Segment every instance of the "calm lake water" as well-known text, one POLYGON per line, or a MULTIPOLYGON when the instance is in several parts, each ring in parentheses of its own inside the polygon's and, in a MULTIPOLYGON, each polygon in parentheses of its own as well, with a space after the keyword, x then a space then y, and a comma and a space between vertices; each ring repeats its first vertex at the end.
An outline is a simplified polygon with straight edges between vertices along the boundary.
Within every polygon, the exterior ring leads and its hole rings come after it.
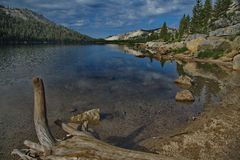
POLYGON ((187 121, 201 112, 205 104, 218 100, 217 95, 219 90, 218 83, 215 81, 199 77, 193 77, 195 81, 195 85, 191 89, 196 99, 195 103, 180 103, 175 101, 175 94, 182 89, 173 82, 179 75, 184 73, 182 66, 174 61, 168 61, 162 62, 147 58, 138 58, 131 54, 123 50, 123 47, 114 45, 89 45, 85 46, 9 46, 0 48, 0 159, 5 159, 10 157, 11 150, 15 148, 23 148, 22 142, 26 139, 36 141, 36 138, 33 125, 33 94, 31 81, 33 76, 39 76, 44 80, 46 91, 49 122, 55 136, 60 138, 65 134, 53 124, 57 118, 67 119, 73 114, 69 111, 76 108, 79 112, 95 108, 100 108, 102 113, 106 115, 99 126, 93 126, 100 139, 122 147, 139 149, 136 144, 143 139, 155 136, 168 134, 178 127, 187 123, 187 121))

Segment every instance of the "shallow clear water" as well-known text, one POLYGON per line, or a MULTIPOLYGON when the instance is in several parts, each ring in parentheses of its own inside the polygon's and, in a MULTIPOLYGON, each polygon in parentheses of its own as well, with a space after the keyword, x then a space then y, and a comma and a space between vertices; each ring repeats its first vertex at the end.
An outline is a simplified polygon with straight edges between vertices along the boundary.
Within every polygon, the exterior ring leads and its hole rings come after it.
POLYGON ((9 157, 10 151, 14 148, 22 148, 22 142, 26 139, 36 141, 33 125, 33 95, 31 82, 32 76, 40 76, 44 81, 46 90, 48 114, 50 126, 56 136, 62 136, 63 132, 56 127, 53 122, 58 118, 66 119, 71 116, 70 110, 76 108, 79 112, 94 108, 100 108, 102 113, 108 116, 101 122, 99 126, 92 126, 98 134, 99 138, 116 145, 128 148, 137 148, 136 143, 148 137, 163 135, 169 133, 174 129, 183 125, 192 117, 202 111, 204 104, 217 100, 217 94, 219 89, 218 82, 199 77, 194 77, 196 84, 191 89, 197 100, 193 103, 181 103, 175 102, 175 98, 176 92, 182 90, 173 82, 179 75, 184 73, 182 66, 173 61, 162 62, 146 58, 137 58, 133 55, 123 50, 123 47, 112 45, 89 45, 85 46, 14 46, 1 47, 0 52, 0 157, 9 157))

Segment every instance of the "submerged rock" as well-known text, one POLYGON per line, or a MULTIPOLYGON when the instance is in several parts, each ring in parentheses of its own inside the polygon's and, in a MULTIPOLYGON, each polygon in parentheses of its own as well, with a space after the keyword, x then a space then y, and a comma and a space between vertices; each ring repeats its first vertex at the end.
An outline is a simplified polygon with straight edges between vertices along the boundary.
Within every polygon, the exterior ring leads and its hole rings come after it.
POLYGON ((236 70, 240 70, 240 54, 238 54, 238 55, 234 57, 233 62, 233 69, 236 70))
POLYGON ((192 78, 189 78, 191 77, 184 75, 186 76, 180 76, 176 81, 175 79, 175 83, 182 85, 185 85, 191 87, 193 82, 192 78))
POLYGON ((187 101, 191 102, 195 100, 192 94, 189 90, 184 90, 182 91, 177 93, 176 98, 175 96, 176 100, 177 101, 187 101))

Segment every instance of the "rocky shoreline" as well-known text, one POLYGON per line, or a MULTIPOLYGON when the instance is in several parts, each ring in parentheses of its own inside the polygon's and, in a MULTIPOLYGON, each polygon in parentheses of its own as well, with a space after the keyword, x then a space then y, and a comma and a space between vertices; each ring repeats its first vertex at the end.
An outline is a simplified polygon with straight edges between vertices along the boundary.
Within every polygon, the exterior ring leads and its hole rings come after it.
MULTIPOLYGON (((231 5, 227 10, 225 14, 221 15, 210 20, 206 25, 211 26, 210 29, 203 33, 198 32, 194 33, 186 32, 179 40, 176 35, 177 30, 173 35, 174 39, 167 41, 163 39, 147 40, 143 42, 139 43, 134 43, 131 46, 134 49, 142 52, 143 56, 147 56, 158 59, 173 59, 187 61, 189 62, 194 61, 204 63, 211 63, 225 66, 230 69, 235 70, 240 70, 240 4, 239 0, 233 0, 231 5)), ((140 40, 142 35, 137 35, 128 33, 133 37, 140 40)), ((132 42, 136 42, 135 41, 123 35, 124 39, 132 42)))
MULTIPOLYGON (((160 41, 154 41, 143 43, 139 43, 131 47, 142 52, 144 56, 151 57, 160 60, 174 60, 178 63, 182 64, 184 72, 189 76, 198 76, 213 79, 218 81, 221 89, 220 96, 220 102, 208 104, 204 107, 204 111, 197 117, 195 117, 184 127, 179 128, 170 135, 163 137, 153 137, 142 141, 139 145, 148 149, 153 152, 164 154, 164 155, 181 159, 187 158, 190 159, 207 159, 211 160, 220 159, 240 159, 239 149, 240 151, 240 122, 240 117, 239 115, 240 107, 239 103, 240 99, 240 91, 239 87, 240 77, 239 70, 240 72, 240 30, 239 26, 240 22, 239 1, 236 1, 237 5, 232 5, 229 11, 233 16, 229 17, 231 20, 226 19, 226 17, 218 19, 214 24, 216 25, 216 30, 209 32, 209 34, 194 34, 186 36, 182 41, 169 43, 160 41), (197 63, 203 64, 208 70, 212 64, 219 66, 225 72, 225 76, 223 77, 206 72, 200 70, 196 68, 197 63)), ((182 97, 190 101, 195 99, 188 90, 184 90, 176 95, 176 100, 183 101, 182 97)))
MULTIPOLYGON (((194 159, 203 160, 207 159, 211 160, 220 159, 240 159, 239 149, 240 151, 240 122, 240 118, 239 114, 240 108, 239 101, 240 103, 240 85, 239 62, 240 50, 240 37, 236 36, 233 40, 221 37, 210 37, 200 38, 196 35, 190 35, 197 38, 188 41, 172 43, 156 42, 139 43, 132 47, 136 50, 141 51, 143 56, 151 57, 158 60, 173 60, 182 65, 184 72, 187 76, 180 76, 175 82, 178 84, 187 84, 191 87, 192 80, 189 76, 193 77, 197 76, 212 79, 218 82, 221 89, 219 96, 220 101, 215 103, 208 104, 204 107, 204 111, 198 116, 189 121, 188 124, 177 129, 169 135, 149 138, 139 143, 138 145, 147 149, 150 151, 179 159, 194 159), (220 47, 227 43, 230 47, 225 50, 223 55, 217 58, 208 57, 204 58, 200 58, 196 55, 205 49, 201 48, 207 44, 205 42, 209 42, 207 46, 210 48, 216 43, 220 47), (213 73, 198 69, 196 65, 200 63, 205 66, 207 70, 213 70, 213 73), (223 69, 224 74, 214 68, 210 69, 213 64, 223 69), (191 41, 197 41, 201 39, 204 41, 201 43, 193 43, 190 46, 191 41), (191 47, 196 49, 193 53, 190 49, 191 47), (210 39, 214 39, 216 41, 210 41, 210 39), (178 53, 177 50, 184 51, 178 53)), ((177 94, 176 99, 178 101, 191 101, 195 99, 187 89, 177 94)))
MULTIPOLYGON (((220 102, 215 104, 208 104, 199 117, 195 117, 184 127, 180 128, 170 136, 162 137, 153 137, 143 141, 139 144, 153 152, 164 154, 164 155, 178 158, 199 159, 207 159, 211 160, 218 159, 239 159, 240 142, 239 135, 240 117, 238 114, 239 110, 240 92, 239 88, 240 52, 240 37, 236 36, 233 40, 221 37, 201 35, 191 35, 195 39, 186 40, 182 42, 169 43, 157 42, 148 42, 144 44, 137 44, 134 48, 143 51, 144 55, 159 59, 182 61, 186 63, 183 67, 187 74, 193 76, 198 76, 209 77, 218 81, 221 86, 222 92, 221 90, 220 102), (224 69, 228 74, 223 80, 213 75, 208 75, 208 73, 199 72, 194 65, 198 62, 205 64, 214 64, 224 69), (201 58, 197 55, 207 50, 220 50, 224 46, 223 54, 218 57, 207 57, 201 58)), ((186 94, 180 98, 176 96, 176 99, 182 100, 181 98, 192 100, 194 99, 188 91, 189 90, 184 90, 182 94, 186 94)))
MULTIPOLYGON (((183 65, 183 69, 186 74, 190 76, 198 76, 213 79, 218 81, 221 89, 220 96, 220 102, 208 104, 204 107, 204 111, 197 117, 193 117, 192 121, 189 121, 187 125, 179 128, 170 135, 163 137, 153 137, 140 142, 139 145, 146 148, 150 151, 179 159, 194 159, 203 160, 207 159, 211 160, 220 159, 231 159, 236 160, 240 158, 239 152, 240 148, 240 122, 240 117, 238 114, 240 110, 240 104, 239 106, 240 97, 239 92, 240 94, 239 84, 240 80, 239 67, 240 46, 239 43, 240 37, 236 36, 234 40, 223 39, 222 37, 214 37, 215 42, 209 41, 209 47, 213 47, 211 43, 215 44, 220 41, 229 43, 229 48, 221 57, 215 58, 200 58, 196 56, 204 45, 206 40, 213 39, 213 37, 203 38, 197 38, 189 41, 173 43, 169 44, 161 42, 149 42, 145 44, 137 44, 134 48, 143 52, 143 55, 152 57, 161 60, 173 60, 183 65), (218 66, 226 72, 225 76, 223 77, 206 72, 198 70, 196 66, 199 62, 207 67, 213 64, 218 66), (194 43, 190 46, 191 41, 198 41, 199 39, 203 39, 204 43, 194 43), (178 50, 185 47, 187 50, 182 53, 172 52, 178 50), (196 48, 196 52, 191 52, 190 47, 196 48)), ((176 95, 176 101, 191 101, 195 99, 188 90, 184 90, 176 95)), ((180 76, 175 82, 179 84, 191 84, 191 78, 187 76, 180 76)), ((219 47, 223 45, 222 43, 219 47)))
POLYGON ((184 158, 195 159, 207 159, 211 160, 218 159, 236 159, 236 160, 240 158, 239 152, 240 146, 239 147, 240 142, 239 135, 240 117, 238 114, 240 109, 239 106, 240 97, 239 94, 239 86, 237 83, 239 79, 239 74, 237 80, 235 76, 229 77, 229 81, 221 91, 221 102, 214 104, 208 104, 204 110, 206 110, 198 116, 200 117, 196 117, 186 125, 186 127, 181 128, 171 135, 166 137, 156 137, 150 138, 141 142, 141 146, 143 146, 147 148, 151 151, 163 154, 168 156, 175 157, 181 159, 180 157, 184 158), (231 83, 235 81, 235 84, 231 83))
POLYGON ((145 56, 149 56, 158 59, 167 59, 172 60, 170 59, 180 60, 188 62, 192 62, 192 61, 204 63, 209 63, 221 65, 227 68, 235 70, 240 70, 240 63, 239 59, 240 51, 240 36, 236 36, 235 40, 229 41, 231 40, 221 37, 206 37, 206 35, 191 35, 188 37, 196 37, 195 39, 189 38, 185 41, 169 43, 161 42, 152 42, 142 43, 136 44, 133 48, 142 52, 145 56), (201 54, 206 54, 205 56, 201 56, 201 54))

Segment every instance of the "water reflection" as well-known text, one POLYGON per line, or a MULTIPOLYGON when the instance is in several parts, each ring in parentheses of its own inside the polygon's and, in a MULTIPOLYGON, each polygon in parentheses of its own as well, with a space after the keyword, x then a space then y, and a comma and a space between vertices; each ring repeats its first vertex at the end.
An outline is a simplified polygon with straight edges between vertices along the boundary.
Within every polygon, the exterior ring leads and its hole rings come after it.
MULTIPOLYGON (((190 119, 196 114, 202 111, 204 105, 217 100, 219 89, 217 78, 225 78, 214 74, 218 74, 221 72, 215 73, 216 69, 198 69, 203 66, 196 64, 190 64, 178 63, 174 61, 161 61, 147 58, 136 58, 140 53, 134 53, 126 48, 123 50, 122 46, 110 45, 90 45, 86 46, 18 46, 14 47, 10 46, 1 48, 0 53, 0 123, 1 128, 0 141, 1 141, 0 148, 5 153, 9 153, 12 148, 21 148, 23 139, 30 139, 35 137, 32 121, 32 107, 33 109, 31 80, 33 76, 39 76, 43 78, 45 82, 47 99, 48 113, 50 124, 55 134, 59 135, 60 131, 54 126, 53 121, 59 118, 66 118, 70 117, 72 113, 68 113, 70 108, 77 108, 79 112, 94 108, 100 108, 102 112, 111 117, 104 119, 99 126, 95 128, 101 139, 110 141, 121 146, 134 134, 131 144, 136 144, 133 142, 152 136, 167 134, 190 119), (189 74, 193 76, 196 84, 191 89, 197 100, 193 103, 179 103, 175 101, 176 92, 182 90, 172 82, 181 74, 189 74), (136 133, 137 129, 141 127, 141 133, 136 133), (208 70, 208 77, 202 76, 208 70)), ((127 145, 127 147, 135 147, 132 145, 127 145)), ((10 155, 3 155, 7 157, 10 155)))

